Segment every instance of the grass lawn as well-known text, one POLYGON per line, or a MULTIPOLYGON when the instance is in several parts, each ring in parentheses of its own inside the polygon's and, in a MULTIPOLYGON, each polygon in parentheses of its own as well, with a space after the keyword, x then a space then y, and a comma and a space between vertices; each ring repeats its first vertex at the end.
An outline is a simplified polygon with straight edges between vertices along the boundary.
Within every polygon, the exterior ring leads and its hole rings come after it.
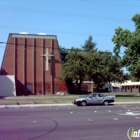
POLYGON ((115 100, 117 102, 136 102, 134 101, 138 102, 139 101, 140 103, 140 97, 116 97, 115 100))
MULTIPOLYGON (((63 96, 53 95, 46 95, 42 96, 24 96, 8 98, 4 99, 0 99, 0 105, 9 105, 26 104, 51 104, 68 103, 72 103, 73 100, 77 98, 85 96, 86 95, 67 95, 63 96)), ((117 92, 113 93, 107 93, 108 96, 108 94, 111 95, 126 95, 126 97, 115 97, 115 101, 118 102, 135 102, 140 101, 140 93, 136 93, 134 95, 134 93, 132 94, 132 93, 127 96, 129 94, 127 93, 128 94, 124 93, 126 94, 120 93, 116 93, 117 92), (133 95, 134 96, 130 97, 129 96, 133 95)))
POLYGON ((73 96, 62 96, 50 95, 48 96, 39 96, 35 97, 37 96, 31 97, 26 97, 28 96, 24 97, 16 97, 4 99, 0 99, 0 105, 9 105, 24 104, 51 104, 66 103, 72 103, 73 100, 80 97, 80 96, 77 95, 73 96))

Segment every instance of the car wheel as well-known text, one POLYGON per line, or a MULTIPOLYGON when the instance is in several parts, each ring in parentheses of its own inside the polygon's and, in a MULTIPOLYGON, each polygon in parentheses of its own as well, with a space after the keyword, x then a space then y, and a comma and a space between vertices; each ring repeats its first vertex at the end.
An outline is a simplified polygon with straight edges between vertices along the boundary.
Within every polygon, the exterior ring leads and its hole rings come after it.
POLYGON ((82 101, 81 104, 81 106, 86 106, 87 104, 87 102, 86 101, 82 101))
POLYGON ((108 101, 104 101, 104 105, 108 106, 107 105, 110 103, 108 101))

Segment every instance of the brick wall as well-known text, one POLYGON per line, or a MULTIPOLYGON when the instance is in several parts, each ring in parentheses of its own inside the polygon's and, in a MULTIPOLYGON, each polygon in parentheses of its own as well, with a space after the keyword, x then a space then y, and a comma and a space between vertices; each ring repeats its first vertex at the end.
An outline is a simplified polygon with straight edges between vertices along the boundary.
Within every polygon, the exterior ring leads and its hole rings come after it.
POLYGON ((16 83, 16 87, 17 95, 21 95, 40 94, 50 94, 55 93, 61 90, 67 92, 67 89, 65 83, 59 80, 58 77, 61 76, 62 69, 61 62, 60 54, 58 46, 58 44, 56 36, 48 36, 32 35, 26 34, 28 35, 18 34, 9 34, 8 42, 4 56, 2 64, 1 73, 1 75, 15 75, 16 83), (48 53, 54 55, 53 57, 49 56, 49 69, 47 72, 46 67, 46 61, 45 57, 40 55, 46 54, 46 51, 48 47, 48 53))

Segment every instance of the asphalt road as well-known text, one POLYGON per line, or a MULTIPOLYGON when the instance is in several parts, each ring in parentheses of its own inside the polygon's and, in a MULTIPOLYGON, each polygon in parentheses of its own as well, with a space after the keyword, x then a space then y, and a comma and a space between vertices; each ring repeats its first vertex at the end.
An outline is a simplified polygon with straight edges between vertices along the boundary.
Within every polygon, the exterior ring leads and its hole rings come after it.
POLYGON ((136 131, 140 129, 140 105, 134 105, 121 105, 99 106, 89 106, 85 107, 69 106, 48 107, 26 108, 6 108, 0 109, 0 140, 128 140, 127 132, 130 127, 134 127, 136 131))

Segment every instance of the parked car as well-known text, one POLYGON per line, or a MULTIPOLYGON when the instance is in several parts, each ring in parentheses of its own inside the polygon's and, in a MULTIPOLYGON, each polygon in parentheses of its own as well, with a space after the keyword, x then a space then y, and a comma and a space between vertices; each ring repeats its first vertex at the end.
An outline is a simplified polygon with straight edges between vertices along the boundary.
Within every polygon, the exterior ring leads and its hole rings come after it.
POLYGON ((91 93, 91 94, 83 98, 79 98, 75 100, 74 99, 72 103, 78 106, 84 106, 92 104, 99 104, 108 105, 110 103, 114 102, 114 97, 116 96, 109 96, 105 95, 102 93, 91 93))

